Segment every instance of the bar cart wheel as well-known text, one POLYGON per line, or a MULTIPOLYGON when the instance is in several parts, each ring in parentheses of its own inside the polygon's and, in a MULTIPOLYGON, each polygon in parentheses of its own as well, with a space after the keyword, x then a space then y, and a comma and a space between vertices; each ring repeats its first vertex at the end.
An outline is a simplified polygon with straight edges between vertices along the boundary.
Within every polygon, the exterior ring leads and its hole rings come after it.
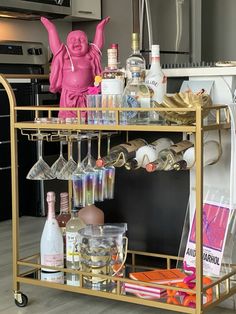
POLYGON ((15 304, 19 307, 25 307, 28 303, 28 297, 24 294, 20 292, 16 292, 14 295, 15 299, 15 304))

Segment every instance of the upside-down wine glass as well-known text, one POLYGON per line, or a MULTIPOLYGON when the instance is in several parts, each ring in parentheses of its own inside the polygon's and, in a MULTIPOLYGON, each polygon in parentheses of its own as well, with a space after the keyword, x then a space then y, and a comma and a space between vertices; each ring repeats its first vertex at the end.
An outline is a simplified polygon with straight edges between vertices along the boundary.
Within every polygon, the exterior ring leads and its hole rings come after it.
POLYGON ((54 177, 58 177, 58 176, 60 172, 67 162, 63 155, 63 147, 64 141, 62 140, 60 140, 60 153, 58 158, 53 164, 51 167, 52 173, 56 176, 54 177))
POLYGON ((34 180, 50 180, 55 178, 55 176, 50 167, 44 160, 43 157, 43 139, 44 135, 39 132, 38 137, 38 144, 39 142, 38 149, 38 156, 39 154, 38 160, 32 167, 28 173, 26 177, 27 179, 34 180))
POLYGON ((61 170, 58 175, 57 178, 61 180, 70 180, 71 178, 72 173, 74 172, 77 167, 77 163, 74 161, 73 156, 73 142, 71 138, 69 140, 69 150, 68 152, 70 156, 68 161, 67 162, 61 170))

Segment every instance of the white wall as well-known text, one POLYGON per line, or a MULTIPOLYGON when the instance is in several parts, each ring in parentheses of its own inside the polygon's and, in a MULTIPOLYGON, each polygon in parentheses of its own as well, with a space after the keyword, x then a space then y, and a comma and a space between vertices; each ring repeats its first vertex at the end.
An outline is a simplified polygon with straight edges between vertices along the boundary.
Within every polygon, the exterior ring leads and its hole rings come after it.
MULTIPOLYGON (((12 40, 23 41, 42 42, 48 49, 48 38, 47 33, 44 27, 40 21, 28 21, 0 18, 0 40, 12 40)), ((72 26, 71 22, 53 20, 56 25, 62 41, 65 42, 66 37, 68 33, 72 30, 72 26)))

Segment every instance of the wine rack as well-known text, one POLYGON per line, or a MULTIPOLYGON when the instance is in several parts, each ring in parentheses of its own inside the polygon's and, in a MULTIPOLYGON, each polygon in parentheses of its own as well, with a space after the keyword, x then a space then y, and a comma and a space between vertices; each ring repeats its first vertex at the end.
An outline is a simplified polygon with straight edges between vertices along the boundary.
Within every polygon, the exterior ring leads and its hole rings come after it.
MULTIPOLYGON (((10 85, 7 80, 7 76, 0 75, 0 82, 4 87, 9 98, 11 119, 11 153, 12 175, 12 194, 13 240, 13 286, 15 302, 17 306, 26 306, 28 298, 20 290, 20 283, 52 288, 117 300, 186 313, 194 313, 198 314, 202 313, 218 304, 222 301, 236 293, 236 286, 232 285, 233 278, 236 274, 236 268, 233 267, 226 275, 214 281, 209 285, 203 287, 203 272, 202 255, 203 251, 202 238, 202 216, 203 194, 203 168, 202 164, 203 154, 203 135, 205 131, 226 129, 230 128, 230 121, 228 109, 226 105, 213 106, 203 109, 199 105, 195 109, 183 108, 173 109, 157 108, 144 110, 167 111, 186 111, 190 110, 194 112, 196 117, 196 123, 189 125, 168 124, 154 125, 119 125, 119 115, 123 109, 119 108, 114 108, 116 124, 112 125, 92 125, 80 124, 80 112, 85 109, 76 108, 77 118, 73 123, 60 122, 52 120, 52 112, 58 111, 60 107, 40 107, 20 106, 20 104, 16 104, 14 93, 10 85), (195 159, 196 171, 196 285, 194 293, 196 294, 196 307, 193 308, 179 304, 175 304, 162 299, 152 300, 140 298, 134 295, 129 295, 124 293, 123 288, 124 284, 134 282, 126 277, 114 277, 103 275, 98 275, 114 282, 114 288, 109 291, 92 290, 83 286, 83 277, 91 274, 76 270, 66 269, 60 269, 60 271, 79 274, 80 278, 80 286, 73 286, 51 282, 43 281, 38 278, 39 269, 41 268, 39 254, 19 259, 19 215, 18 192, 17 141, 17 130, 38 130, 50 132, 61 131, 65 130, 70 131, 111 131, 174 132, 178 132, 195 133, 195 138, 196 160, 195 159), (35 121, 18 121, 17 116, 17 112, 29 110, 35 113, 35 121), (207 110, 214 111, 215 120, 209 124, 205 124, 203 117, 203 110, 207 110), (207 303, 203 304, 203 296, 210 287, 216 292, 212 301, 207 303), (39 121, 41 111, 47 112, 47 119, 39 121), (226 287, 222 292, 222 286, 226 287)), ((173 261, 181 260, 181 258, 174 256, 143 252, 132 251, 128 251, 127 263, 126 267, 132 270, 142 269, 142 265, 138 258, 140 257, 161 259, 167 268, 170 268, 173 261)), ((186 293, 193 294, 193 290, 189 289, 179 288, 173 286, 148 283, 149 286, 167 289, 170 291, 181 291, 186 293)), ((142 282, 136 281, 137 285, 148 285, 142 282)), ((131 110, 142 110, 140 109, 128 109, 131 110)))

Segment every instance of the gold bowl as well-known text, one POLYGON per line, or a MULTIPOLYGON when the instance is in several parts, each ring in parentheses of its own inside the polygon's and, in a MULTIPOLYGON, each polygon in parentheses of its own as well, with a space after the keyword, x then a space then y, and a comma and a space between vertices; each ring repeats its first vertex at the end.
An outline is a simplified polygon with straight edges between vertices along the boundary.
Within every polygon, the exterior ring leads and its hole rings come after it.
MULTIPOLYGON (((204 94, 196 94, 189 92, 183 92, 177 93, 173 96, 169 96, 165 95, 162 103, 154 102, 154 107, 159 107, 172 109, 173 108, 187 108, 196 109, 198 105, 204 109, 205 107, 209 107, 213 104, 211 98, 208 94, 202 93, 204 94)), ((193 124, 196 120, 196 115, 195 111, 162 111, 158 113, 165 119, 165 120, 179 124, 193 124)), ((203 117, 206 117, 209 113, 209 109, 205 109, 203 112, 203 117)))

